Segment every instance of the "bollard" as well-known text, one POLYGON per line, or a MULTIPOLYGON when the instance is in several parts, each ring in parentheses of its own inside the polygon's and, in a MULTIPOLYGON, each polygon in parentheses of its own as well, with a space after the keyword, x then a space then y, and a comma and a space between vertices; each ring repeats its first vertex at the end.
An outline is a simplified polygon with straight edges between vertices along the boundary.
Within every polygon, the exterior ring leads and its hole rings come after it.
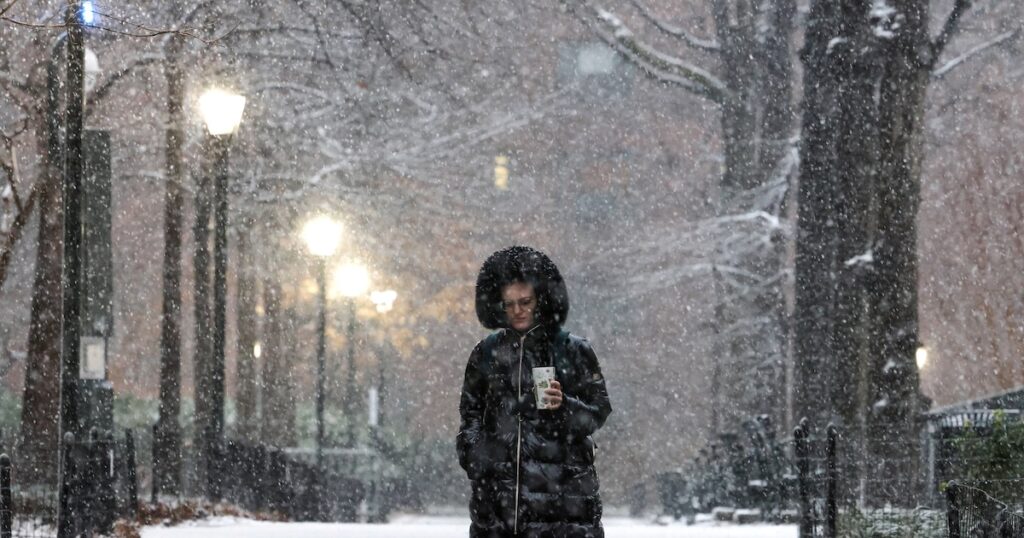
MULTIPOLYGON (((160 473, 155 469, 156 464, 154 463, 154 472, 152 473, 150 503, 156 505, 161 492, 162 485, 160 479, 160 473)), ((160 462, 162 457, 158 454, 161 443, 160 433, 158 424, 152 425, 152 437, 153 441, 151 449, 151 456, 153 462, 160 462)))
POLYGON ((946 490, 947 510, 947 525, 949 538, 961 538, 960 517, 959 483, 952 481, 948 483, 946 490))
POLYGON ((137 515, 139 502, 138 501, 138 495, 135 447, 133 432, 130 428, 125 430, 125 461, 126 471, 124 476, 127 483, 127 497, 125 514, 130 519, 134 520, 137 515))
POLYGON ((825 532, 827 538, 837 538, 837 483, 838 479, 837 462, 837 447, 838 429, 834 424, 829 424, 827 431, 827 450, 826 501, 826 527, 825 532))
POLYGON ((0 538, 11 538, 13 530, 13 509, 11 485, 11 462, 7 454, 0 454, 0 538))
POLYGON ((805 416, 794 431, 795 449, 798 468, 798 489, 800 512, 799 538, 813 538, 814 532, 813 514, 811 510, 809 484, 810 479, 808 438, 809 434, 809 421, 805 416))

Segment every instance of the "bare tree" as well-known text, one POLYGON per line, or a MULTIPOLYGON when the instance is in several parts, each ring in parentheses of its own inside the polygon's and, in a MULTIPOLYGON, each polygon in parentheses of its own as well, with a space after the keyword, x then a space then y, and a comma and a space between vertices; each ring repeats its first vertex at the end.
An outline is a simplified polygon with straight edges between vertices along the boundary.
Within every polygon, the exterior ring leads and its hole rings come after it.
POLYGON ((868 480, 870 502, 903 502, 913 493, 918 427, 917 415, 928 406, 920 391, 915 355, 918 345, 916 219, 919 198, 924 106, 927 86, 938 59, 970 3, 957 0, 938 37, 929 37, 929 1, 903 3, 899 8, 863 1, 811 3, 804 55, 804 123, 796 260, 796 322, 797 410, 822 426, 829 420, 840 419, 863 448, 860 475, 868 480))
POLYGON ((784 249, 786 235, 784 203, 792 169, 791 146, 794 134, 791 51, 797 4, 793 1, 737 2, 714 0, 705 3, 713 24, 714 38, 701 37, 665 19, 640 0, 631 2, 636 14, 654 28, 650 41, 638 38, 621 18, 589 1, 564 2, 599 36, 655 80, 672 85, 717 105, 724 166, 720 182, 718 208, 720 232, 706 231, 712 237, 715 254, 703 272, 711 275, 717 297, 714 328, 717 343, 714 353, 712 427, 717 431, 736 429, 743 420, 765 412, 782 424, 785 418, 785 282, 784 249), (674 47, 668 51, 656 44, 659 37, 674 47))

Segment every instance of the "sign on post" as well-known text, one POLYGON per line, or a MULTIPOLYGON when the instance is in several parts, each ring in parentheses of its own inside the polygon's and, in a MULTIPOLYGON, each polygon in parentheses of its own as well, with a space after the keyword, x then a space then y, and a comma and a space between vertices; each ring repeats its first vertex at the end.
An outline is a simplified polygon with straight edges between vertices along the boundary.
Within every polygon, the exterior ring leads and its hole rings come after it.
POLYGON ((79 378, 85 380, 102 380, 106 378, 106 342, 104 337, 87 337, 81 337, 79 369, 79 378))

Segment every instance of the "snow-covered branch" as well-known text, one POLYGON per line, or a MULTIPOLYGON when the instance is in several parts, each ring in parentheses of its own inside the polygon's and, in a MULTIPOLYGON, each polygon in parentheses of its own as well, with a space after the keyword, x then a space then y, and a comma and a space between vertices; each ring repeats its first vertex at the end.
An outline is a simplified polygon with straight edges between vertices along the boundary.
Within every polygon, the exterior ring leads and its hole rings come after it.
POLYGON ((649 76, 660 81, 677 85, 695 94, 720 104, 728 97, 728 90, 725 83, 708 71, 674 56, 662 52, 651 46, 639 41, 620 19, 610 12, 594 6, 587 0, 581 1, 586 13, 581 13, 571 0, 565 0, 573 13, 597 35, 620 54, 643 70, 649 76))
POLYGON ((1016 40, 1021 36, 1023 27, 1019 26, 1014 30, 1008 31, 998 35, 993 38, 974 47, 947 62, 940 67, 933 70, 931 74, 932 79, 941 79, 951 71, 964 64, 968 60, 993 47, 1016 40))
POLYGON ((962 15, 971 7, 973 0, 957 0, 940 33, 932 43, 931 48, 931 57, 928 63, 930 67, 934 68, 945 47, 957 30, 962 15))
MULTIPOLYGON (((94 102, 102 101, 109 93, 117 83, 132 73, 135 69, 163 61, 164 59, 164 54, 145 54, 122 66, 105 79, 92 93, 89 97, 94 102)), ((86 115, 89 116, 95 108, 86 108, 86 115)))
POLYGON ((721 50, 720 44, 713 40, 699 38, 693 35, 682 28, 671 24, 658 17, 640 0, 632 0, 633 4, 643 16, 665 34, 682 39, 686 43, 692 47, 700 50, 712 52, 717 52, 721 50))

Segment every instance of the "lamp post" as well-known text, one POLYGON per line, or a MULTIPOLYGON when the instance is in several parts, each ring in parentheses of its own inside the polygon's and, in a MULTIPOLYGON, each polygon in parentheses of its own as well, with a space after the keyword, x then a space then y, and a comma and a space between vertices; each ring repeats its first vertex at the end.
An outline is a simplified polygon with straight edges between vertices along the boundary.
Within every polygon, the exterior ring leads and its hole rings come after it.
POLYGON ((209 89, 199 98, 199 108, 209 134, 209 149, 213 151, 215 236, 214 241, 214 316, 213 355, 208 373, 209 379, 209 415, 204 434, 204 440, 207 444, 207 495, 216 500, 220 495, 220 465, 216 465, 220 452, 224 429, 224 368, 226 312, 227 226, 228 199, 227 194, 228 168, 228 156, 231 137, 239 126, 245 104, 245 97, 220 89, 209 89))
POLYGON ((346 375, 346 390, 343 401, 344 412, 346 419, 346 446, 351 447, 355 446, 354 431, 355 415, 354 411, 356 394, 355 381, 354 355, 355 351, 354 339, 356 320, 355 299, 366 294, 370 286, 370 279, 368 270, 362 265, 355 262, 340 266, 334 273, 334 283, 336 291, 348 300, 349 317, 346 335, 347 346, 346 375))
MULTIPOLYGON (((378 357, 378 379, 376 387, 371 387, 369 395, 369 404, 368 423, 371 428, 380 428, 382 409, 381 402, 384 386, 384 356, 382 352, 378 357)), ((378 313, 385 314, 391 310, 397 297, 397 292, 391 289, 371 292, 370 297, 378 313)))
POLYGON ((332 256, 336 250, 341 236, 341 225, 328 217, 318 216, 307 222, 302 231, 302 236, 312 254, 317 258, 317 282, 318 294, 317 357, 315 417, 316 423, 316 465, 318 470, 322 470, 325 431, 324 424, 324 388, 326 343, 325 339, 326 313, 326 259, 332 256))
MULTIPOLYGON (((60 383, 60 417, 59 424, 60 440, 58 504, 58 537, 70 538, 74 532, 69 485, 70 481, 67 442, 77 430, 77 380, 79 371, 81 279, 82 259, 80 249, 82 236, 81 223, 81 199, 83 168, 82 135, 84 119, 83 109, 85 48, 84 43, 84 29, 80 19, 81 5, 77 0, 70 0, 65 13, 67 50, 67 86, 63 191, 63 257, 61 286, 62 292, 62 341, 60 383)), ((59 151, 51 151, 59 145, 55 114, 51 117, 49 137, 51 156, 55 156, 59 151)), ((49 101, 51 115, 55 112, 56 89, 50 86, 49 101)), ((51 62, 52 75, 47 82, 55 81, 57 67, 51 62)), ((61 39, 59 38, 53 49, 58 50, 61 39)))

